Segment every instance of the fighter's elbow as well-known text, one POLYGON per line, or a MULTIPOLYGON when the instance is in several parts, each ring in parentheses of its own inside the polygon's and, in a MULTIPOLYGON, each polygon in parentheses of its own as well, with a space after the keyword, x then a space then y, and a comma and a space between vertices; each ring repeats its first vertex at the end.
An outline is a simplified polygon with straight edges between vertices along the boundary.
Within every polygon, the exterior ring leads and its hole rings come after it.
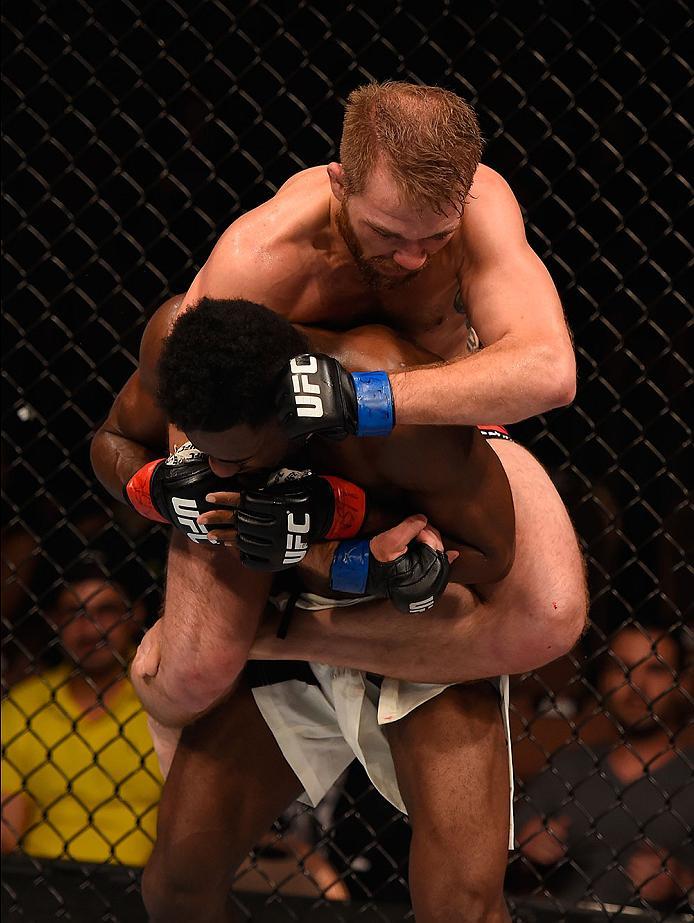
POLYGON ((572 368, 567 370, 563 375, 559 375, 555 383, 554 400, 554 406, 558 408, 570 405, 574 401, 576 394, 576 381, 575 364, 572 368))
POLYGON ((536 379, 540 384, 543 394, 543 402, 549 410, 570 405, 576 397, 576 365, 573 351, 569 344, 563 344, 558 348, 556 344, 546 344, 541 348, 536 379))

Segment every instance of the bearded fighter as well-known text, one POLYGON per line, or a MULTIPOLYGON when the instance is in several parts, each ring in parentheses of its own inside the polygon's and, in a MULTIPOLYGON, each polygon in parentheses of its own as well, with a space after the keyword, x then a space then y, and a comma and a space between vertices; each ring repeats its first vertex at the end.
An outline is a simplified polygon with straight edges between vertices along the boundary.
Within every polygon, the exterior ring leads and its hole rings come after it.
MULTIPOLYGON (((363 403, 376 393, 380 425, 480 426, 501 461, 511 487, 517 522, 514 566, 502 580, 463 595, 446 627, 393 612, 375 619, 366 605, 346 618, 341 611, 307 613, 284 641, 260 633, 255 656, 299 658, 427 682, 463 682, 534 669, 570 650, 582 630, 587 610, 581 555, 566 510, 541 465, 490 422, 511 423, 571 402, 575 387, 575 361, 559 299, 548 273, 526 241, 519 207, 507 183, 480 162, 481 140, 475 112, 455 94, 437 88, 395 83, 360 87, 348 98, 339 162, 306 170, 291 178, 270 201, 238 219, 222 236, 182 302, 173 299, 154 316, 143 335, 139 367, 122 390, 91 448, 95 471, 109 491, 158 521, 167 519, 150 499, 167 488, 156 462, 167 423, 157 405, 157 364, 162 342, 175 318, 203 298, 241 298, 261 303, 295 323, 344 330, 368 323, 385 324, 406 340, 441 357, 442 362, 371 377, 370 394, 359 393, 359 382, 325 381, 341 407, 349 392, 363 403)), ((173 516, 164 615, 155 639, 146 637, 133 667, 133 680, 149 714, 166 726, 180 729, 227 695, 247 661, 269 593, 270 576, 244 567, 211 525, 216 514, 204 498, 216 492, 205 475, 196 500, 195 543, 188 540, 193 519, 173 516)), ((211 474, 222 479, 242 472, 244 460, 210 459, 211 474)), ((185 439, 171 429, 169 448, 185 439)))

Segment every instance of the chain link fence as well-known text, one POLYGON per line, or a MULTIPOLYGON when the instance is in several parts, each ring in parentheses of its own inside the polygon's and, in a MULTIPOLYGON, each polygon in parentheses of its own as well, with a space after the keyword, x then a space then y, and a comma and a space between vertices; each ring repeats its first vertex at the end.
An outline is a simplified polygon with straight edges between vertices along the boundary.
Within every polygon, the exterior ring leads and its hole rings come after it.
MULTIPOLYGON (((675 0, 455 4, 442 0, 395 3, 276 2, 28 0, 6 4, 4 19, 5 162, 3 492, 3 739, 7 746, 3 787, 32 795, 43 776, 52 801, 35 807, 3 878, 3 903, 11 919, 136 920, 141 914, 136 871, 150 849, 160 780, 136 709, 117 683, 105 697, 106 731, 89 724, 89 682, 79 698, 64 660, 66 648, 87 655, 96 638, 74 638, 75 613, 112 594, 90 621, 103 633, 123 624, 117 652, 124 664, 142 622, 157 610, 166 537, 110 500, 91 474, 89 440, 134 367, 145 320, 169 295, 186 289, 222 230, 236 217, 267 199, 291 173, 335 158, 345 97, 359 83, 392 78, 447 86, 476 105, 487 141, 485 160, 509 180, 525 212, 529 240, 553 274, 572 328, 579 362, 579 392, 573 406, 513 428, 550 470, 570 510, 586 551, 592 602, 591 628, 571 656, 514 681, 513 720, 518 778, 518 827, 526 839, 510 860, 507 894, 518 920, 616 919, 625 903, 641 908, 644 920, 686 911, 692 883, 692 693, 687 544, 693 530, 685 488, 691 432, 685 417, 686 390, 693 372, 683 344, 691 316, 683 283, 692 254, 681 224, 691 194, 683 166, 691 131, 680 106, 692 80, 685 49, 690 21, 686 3, 675 0), (648 709, 670 732, 664 752, 627 784, 609 773, 606 760, 632 733, 605 691, 621 688, 645 699, 642 669, 665 680, 648 709), (67 807, 80 815, 68 840, 59 839, 67 807), (574 824, 574 851, 561 850, 563 824, 574 824), (607 873, 621 878, 621 898, 610 903, 607 873), (120 811, 117 830, 109 827, 114 806, 120 811), (659 645, 654 624, 669 635, 659 645)), ((346 908, 330 897, 311 855, 333 871, 364 919, 405 919, 408 827, 354 769, 316 813, 284 818, 238 875, 237 886, 263 892, 258 919, 348 919, 346 908)))

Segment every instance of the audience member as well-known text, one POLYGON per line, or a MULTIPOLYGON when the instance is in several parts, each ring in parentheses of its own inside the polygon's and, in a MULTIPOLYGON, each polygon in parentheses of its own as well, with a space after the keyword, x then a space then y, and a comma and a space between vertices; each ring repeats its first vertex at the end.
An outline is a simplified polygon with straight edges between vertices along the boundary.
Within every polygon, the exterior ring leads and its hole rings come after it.
POLYGON ((620 731, 619 743, 590 749, 587 745, 568 747, 552 755, 549 767, 527 785, 516 811, 517 839, 524 857, 540 867, 544 890, 567 900, 593 899, 616 904, 649 904, 678 906, 694 883, 694 847, 691 840, 694 827, 694 747, 686 743, 687 715, 691 701, 680 681, 684 657, 679 639, 664 628, 631 623, 617 631, 599 665, 597 685, 604 707, 620 731))
POLYGON ((2 781, 2 853, 19 848, 34 856, 93 862, 107 861, 136 866, 145 865, 153 844, 161 780, 143 709, 127 677, 128 665, 145 617, 144 605, 134 601, 123 585, 107 580, 96 562, 73 567, 47 613, 54 625, 67 661, 26 679, 14 686, 2 705, 3 776, 2 781))

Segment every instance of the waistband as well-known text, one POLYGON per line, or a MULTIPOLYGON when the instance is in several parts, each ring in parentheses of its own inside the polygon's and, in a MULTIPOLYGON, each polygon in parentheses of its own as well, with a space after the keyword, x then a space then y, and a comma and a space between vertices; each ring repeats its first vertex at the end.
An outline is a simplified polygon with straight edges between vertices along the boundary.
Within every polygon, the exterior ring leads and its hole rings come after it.
POLYGON ((488 440, 495 439, 502 439, 508 441, 513 441, 512 437, 504 425, 496 424, 479 424, 477 427, 483 437, 488 440))

